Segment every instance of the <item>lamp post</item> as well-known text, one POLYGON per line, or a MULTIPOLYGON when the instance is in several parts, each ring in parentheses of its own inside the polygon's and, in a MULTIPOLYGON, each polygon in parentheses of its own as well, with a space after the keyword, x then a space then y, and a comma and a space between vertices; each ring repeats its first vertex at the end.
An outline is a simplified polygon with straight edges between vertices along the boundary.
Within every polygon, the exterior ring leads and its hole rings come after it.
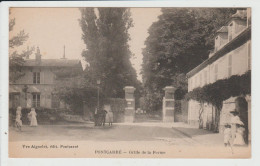
POLYGON ((97 79, 97 93, 98 97, 97 106, 97 110, 99 110, 99 86, 101 81, 99 80, 101 79, 97 79))
POLYGON ((25 95, 25 107, 28 107, 28 102, 27 104, 28 97, 27 93, 28 95, 28 86, 26 85, 25 84, 23 89, 22 89, 25 95))

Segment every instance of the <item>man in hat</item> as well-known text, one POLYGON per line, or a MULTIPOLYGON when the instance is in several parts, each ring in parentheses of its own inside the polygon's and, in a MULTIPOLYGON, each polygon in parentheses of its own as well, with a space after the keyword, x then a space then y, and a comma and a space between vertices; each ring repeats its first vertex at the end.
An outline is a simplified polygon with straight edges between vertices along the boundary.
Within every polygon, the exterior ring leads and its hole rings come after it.
POLYGON ((102 122, 101 120, 101 125, 105 126, 106 117, 107 111, 104 109, 103 109, 101 114, 102 120, 101 118, 102 122))

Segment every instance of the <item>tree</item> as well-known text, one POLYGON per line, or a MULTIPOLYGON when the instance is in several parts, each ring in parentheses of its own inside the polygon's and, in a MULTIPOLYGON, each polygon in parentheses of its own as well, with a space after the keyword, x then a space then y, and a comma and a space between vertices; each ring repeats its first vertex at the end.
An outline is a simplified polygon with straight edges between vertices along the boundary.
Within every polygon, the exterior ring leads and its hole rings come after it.
POLYGON ((123 88, 128 85, 134 86, 138 86, 137 75, 135 70, 132 66, 130 60, 132 54, 129 49, 128 41, 131 39, 128 32, 129 28, 133 26, 130 10, 127 8, 80 8, 81 14, 80 24, 83 33, 82 38, 86 45, 86 50, 83 51, 82 54, 88 64, 88 65, 85 71, 90 78, 90 82, 95 85, 97 80, 100 79, 101 81, 101 89, 105 97, 124 97, 124 92, 123 88))
POLYGON ((158 21, 152 24, 148 31, 149 35, 145 42, 146 47, 143 50, 143 61, 142 70, 144 87, 146 94, 145 98, 147 107, 147 111, 152 110, 157 110, 161 107, 161 103, 163 95, 163 88, 166 86, 172 85, 178 89, 178 99, 182 98, 187 90, 187 81, 185 77, 185 74, 204 61, 208 56, 209 52, 214 46, 214 35, 217 30, 226 23, 232 14, 234 14, 237 9, 220 8, 213 9, 193 8, 162 8, 162 13, 159 17, 158 21))
MULTIPOLYGON (((10 83, 14 83, 17 80, 24 75, 24 74, 21 69, 25 61, 24 62, 24 58, 30 55, 31 55, 34 50, 34 47, 27 47, 27 50, 22 51, 22 53, 18 53, 17 51, 13 51, 13 52, 9 54, 9 79, 10 83)), ((9 49, 14 49, 22 45, 28 40, 29 36, 24 30, 21 30, 18 34, 14 36, 9 39, 9 49)), ((13 29, 15 24, 15 20, 14 18, 9 20, 9 34, 13 29)), ((9 15, 11 14, 10 12, 9 15)), ((10 50, 9 52, 11 52, 10 50)))
POLYGON ((90 82, 87 76, 83 73, 81 68, 76 67, 72 67, 66 68, 63 67, 61 68, 52 69, 55 74, 55 87, 53 93, 55 95, 61 100, 67 104, 74 113, 83 115, 82 109, 83 111, 83 102, 87 100, 87 104, 91 105, 92 104, 96 104, 97 94, 96 95, 97 87, 90 82))

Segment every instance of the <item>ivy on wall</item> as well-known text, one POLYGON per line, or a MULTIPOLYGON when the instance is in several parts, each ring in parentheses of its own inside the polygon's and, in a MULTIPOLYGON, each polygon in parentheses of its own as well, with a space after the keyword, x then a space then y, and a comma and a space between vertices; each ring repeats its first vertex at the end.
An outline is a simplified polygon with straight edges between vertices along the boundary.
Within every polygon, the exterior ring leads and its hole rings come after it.
POLYGON ((242 95, 251 94, 251 71, 249 71, 242 75, 234 75, 229 78, 216 81, 215 83, 209 84, 202 87, 195 88, 195 89, 189 92, 185 95, 186 100, 188 100, 192 99, 197 101, 201 103, 207 103, 211 104, 216 107, 216 108, 221 109, 222 105, 222 102, 233 96, 237 96, 242 95))

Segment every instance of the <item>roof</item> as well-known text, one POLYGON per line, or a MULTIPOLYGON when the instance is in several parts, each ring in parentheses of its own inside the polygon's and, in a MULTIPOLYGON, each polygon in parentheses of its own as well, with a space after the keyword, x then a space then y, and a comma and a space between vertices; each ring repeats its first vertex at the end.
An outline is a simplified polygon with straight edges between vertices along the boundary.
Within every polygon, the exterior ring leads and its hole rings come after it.
POLYGON ((250 26, 243 31, 237 36, 229 42, 226 44, 219 50, 214 53, 213 54, 210 58, 207 59, 199 65, 186 74, 186 75, 188 78, 191 77, 203 69, 210 64, 211 64, 217 60, 221 57, 225 55, 229 52, 237 48, 243 44, 247 41, 251 39, 251 26, 250 26))
POLYGON ((55 67, 71 67, 76 66, 80 64, 81 66, 81 64, 80 60, 76 60, 62 59, 41 59, 41 63, 37 63, 35 59, 28 59, 26 60, 25 61, 24 66, 38 66, 55 67))
POLYGON ((10 85, 9 88, 9 93, 16 94, 20 93, 21 91, 22 90, 18 87, 13 85, 10 85))
POLYGON ((34 86, 29 86, 28 90, 27 91, 27 92, 34 93, 40 93, 40 90, 34 86))
POLYGON ((231 18, 238 18, 243 19, 247 19, 247 10, 237 10, 237 12, 231 16, 233 17, 231 18))
POLYGON ((223 26, 216 32, 219 33, 227 33, 228 31, 228 26, 223 26))

